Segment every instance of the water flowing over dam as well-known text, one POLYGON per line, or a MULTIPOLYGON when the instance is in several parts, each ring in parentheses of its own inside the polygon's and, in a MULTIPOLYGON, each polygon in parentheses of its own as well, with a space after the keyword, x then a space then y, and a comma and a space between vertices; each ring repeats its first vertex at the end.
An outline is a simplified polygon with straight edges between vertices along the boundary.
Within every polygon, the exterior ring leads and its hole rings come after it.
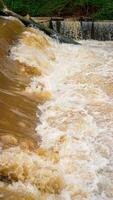
POLYGON ((3 200, 113 200, 113 41, 80 40, 82 45, 60 44, 49 37, 39 30, 31 27, 25 28, 19 21, 12 18, 1 18, 0 21, 0 199, 3 200))
MULTIPOLYGON (((82 40, 93 39, 101 41, 113 40, 113 21, 78 21, 74 19, 52 19, 50 25, 54 30, 62 34, 71 38, 82 40)), ((49 27, 49 23, 46 22, 46 23, 49 27)))

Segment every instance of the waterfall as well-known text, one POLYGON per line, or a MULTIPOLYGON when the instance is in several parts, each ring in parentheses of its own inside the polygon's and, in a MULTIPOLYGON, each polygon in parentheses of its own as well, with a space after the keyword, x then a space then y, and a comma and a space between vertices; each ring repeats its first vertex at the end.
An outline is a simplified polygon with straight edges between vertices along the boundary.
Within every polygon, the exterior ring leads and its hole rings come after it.
POLYGON ((91 21, 81 21, 81 22, 74 20, 57 20, 53 20, 52 23, 52 28, 56 31, 64 35, 65 36, 76 39, 77 40, 83 40, 92 39, 102 41, 113 40, 113 22, 111 21, 99 21, 95 22, 91 21))
POLYGON ((108 22, 110 21, 106 22, 107 21, 103 22, 105 21, 101 22, 94 22, 94 39, 101 40, 99 41, 113 40, 113 22, 108 22))

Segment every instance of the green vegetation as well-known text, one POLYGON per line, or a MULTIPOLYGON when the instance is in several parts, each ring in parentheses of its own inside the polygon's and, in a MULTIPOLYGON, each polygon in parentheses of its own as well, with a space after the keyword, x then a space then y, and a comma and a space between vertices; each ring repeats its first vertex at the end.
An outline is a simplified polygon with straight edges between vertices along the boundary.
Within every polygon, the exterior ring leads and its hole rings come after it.
POLYGON ((25 15, 29 13, 30 15, 35 16, 73 16, 73 15, 78 17, 83 16, 88 17, 92 17, 98 19, 113 19, 113 0, 4 0, 4 1, 9 8, 18 13, 25 15))
POLYGON ((4 2, 1 0, 0 1, 0 9, 3 9, 4 7, 4 2))

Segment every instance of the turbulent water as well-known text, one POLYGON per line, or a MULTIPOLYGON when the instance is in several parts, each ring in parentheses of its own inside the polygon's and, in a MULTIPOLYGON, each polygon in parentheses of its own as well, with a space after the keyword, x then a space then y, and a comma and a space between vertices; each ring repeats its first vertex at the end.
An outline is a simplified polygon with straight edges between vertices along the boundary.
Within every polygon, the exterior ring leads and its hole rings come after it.
POLYGON ((5 29, 6 34, 12 26, 11 35, 0 35, 0 41, 2 45, 0 47, 0 111, 0 167, 0 199, 5 200, 94 200, 113 200, 113 141, 112 137, 113 131, 113 54, 113 42, 81 41, 82 45, 78 46, 57 43, 38 30, 31 28, 24 28, 18 21, 10 20, 1 20, 0 25, 4 31, 4 26, 9 27, 5 29), (19 32, 17 37, 12 38, 18 26, 19 32), (7 38, 12 40, 7 42, 7 38))

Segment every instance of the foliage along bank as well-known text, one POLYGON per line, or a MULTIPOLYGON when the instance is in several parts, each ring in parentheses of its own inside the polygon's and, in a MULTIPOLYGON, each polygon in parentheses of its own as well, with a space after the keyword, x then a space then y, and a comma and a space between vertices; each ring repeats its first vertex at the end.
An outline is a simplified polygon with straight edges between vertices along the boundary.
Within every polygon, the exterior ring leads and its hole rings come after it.
POLYGON ((60 16, 64 17, 67 16, 86 17, 90 17, 96 19, 113 19, 113 0, 4 0, 7 6, 15 12, 24 15, 29 14, 32 16, 60 16))

